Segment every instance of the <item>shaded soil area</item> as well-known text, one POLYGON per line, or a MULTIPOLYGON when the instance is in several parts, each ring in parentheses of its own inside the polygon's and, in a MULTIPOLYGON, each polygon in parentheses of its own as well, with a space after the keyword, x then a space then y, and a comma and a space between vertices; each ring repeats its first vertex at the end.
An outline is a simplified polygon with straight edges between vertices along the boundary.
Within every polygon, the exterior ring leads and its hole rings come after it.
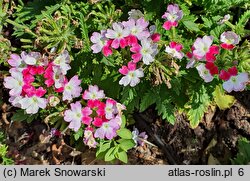
MULTIPOLYGON (((215 107, 210 107, 208 111, 199 125, 196 129, 191 129, 188 121, 185 115, 177 115, 177 120, 175 125, 171 125, 159 119, 154 111, 150 109, 143 113, 135 113, 134 118, 136 122, 136 127, 141 131, 146 131, 149 136, 148 141, 152 143, 132 149, 128 154, 129 158, 128 164, 138 165, 173 164, 231 164, 230 159, 234 158, 237 153, 237 143, 240 137, 245 137, 250 139, 250 92, 245 91, 234 95, 237 100, 233 106, 229 110, 221 111, 215 107)), ((6 143, 9 147, 8 156, 12 158, 16 164, 109 164, 121 164, 120 162, 106 163, 104 161, 95 159, 95 150, 84 147, 78 150, 70 146, 70 140, 68 136, 64 136, 57 134, 53 134, 50 126, 39 120, 33 122, 29 124, 25 122, 11 122, 11 116, 17 110, 8 103, 8 94, 7 90, 3 88, 3 74, 0 74, 0 96, 2 100, 0 112, 0 128, 6 135, 6 143)))

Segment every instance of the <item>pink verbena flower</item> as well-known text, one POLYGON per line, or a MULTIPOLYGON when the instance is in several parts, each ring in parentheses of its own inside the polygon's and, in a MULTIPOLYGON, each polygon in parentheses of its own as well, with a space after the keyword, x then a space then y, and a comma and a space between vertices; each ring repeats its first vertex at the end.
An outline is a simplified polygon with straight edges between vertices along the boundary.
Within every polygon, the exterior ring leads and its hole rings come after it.
POLYGON ((39 97, 40 96, 34 95, 30 97, 26 96, 22 98, 19 102, 21 104, 21 108, 25 110, 27 114, 36 114, 38 112, 39 108, 45 109, 47 104, 47 99, 39 97))
POLYGON ((113 40, 111 44, 111 47, 116 49, 120 47, 123 48, 124 48, 128 45, 127 44, 125 37, 127 37, 130 33, 129 29, 128 28, 124 28, 122 24, 120 23, 113 23, 113 26, 112 24, 113 29, 108 29, 106 35, 106 37, 111 39, 113 40))
POLYGON ((20 100, 24 97, 22 96, 11 96, 9 99, 9 101, 12 105, 16 107, 21 108, 20 100))
POLYGON ((93 53, 97 53, 101 52, 103 48, 106 44, 108 40, 108 38, 106 38, 105 33, 106 35, 106 30, 101 30, 101 33, 95 32, 94 31, 90 39, 93 44, 91 47, 91 48, 93 51, 93 53))
POLYGON ((68 52, 69 51, 65 50, 55 58, 53 62, 53 65, 60 67, 61 71, 62 71, 63 75, 66 75, 68 70, 72 69, 71 68, 70 64, 69 66, 70 61, 70 57, 68 52))
POLYGON ((218 68, 214 63, 215 62, 207 62, 205 66, 209 71, 212 76, 218 74, 219 73, 219 69, 218 68))
POLYGON ((94 100, 88 100, 87 105, 89 107, 96 112, 97 116, 101 117, 105 115, 105 103, 104 103, 97 99, 92 99, 94 100))
POLYGON ((126 21, 122 22, 122 23, 125 29, 126 28, 130 30, 130 34, 136 37, 140 40, 147 38, 151 35, 150 34, 147 28, 148 24, 149 26, 149 21, 148 23, 142 16, 142 18, 135 20, 136 19, 131 19, 128 21, 126 21))
POLYGON ((99 90, 98 86, 96 85, 92 86, 94 85, 89 85, 89 86, 88 90, 85 90, 83 94, 82 98, 86 100, 95 99, 101 99, 105 97, 104 91, 103 90, 99 90))
POLYGON ((75 130, 73 131, 77 132, 81 126, 82 114, 82 107, 80 102, 79 101, 75 103, 71 103, 71 105, 70 103, 71 109, 65 111, 64 114, 64 119, 66 122, 70 122, 69 127, 69 128, 75 130))
POLYGON ((10 60, 9 58, 8 63, 12 66, 12 70, 13 68, 16 69, 21 72, 24 68, 26 68, 27 65, 19 55, 15 54, 11 54, 10 56, 10 60))
POLYGON ((214 61, 216 59, 214 55, 219 53, 219 47, 217 46, 212 46, 213 38, 212 36, 205 36, 202 38, 197 38, 195 42, 194 43, 193 47, 194 47, 193 53, 194 55, 198 60, 205 59, 208 61, 214 61))
POLYGON ((246 85, 249 80, 248 73, 244 73, 246 72, 242 73, 239 73, 239 74, 235 76, 231 76, 230 79, 223 83, 223 87, 226 91, 230 93, 230 92, 235 91, 241 91, 245 89, 246 85))
POLYGON ((226 71, 227 70, 221 70, 220 73, 219 77, 221 80, 225 80, 225 81, 229 80, 231 76, 236 76, 238 73, 238 71, 236 67, 235 66, 230 68, 226 71))
POLYGON ((112 122, 110 121, 108 122, 103 123, 101 127, 96 130, 94 135, 96 139, 97 138, 104 139, 105 137, 110 140, 116 136, 117 135, 116 131, 117 131, 116 127, 117 129, 117 123, 113 121, 112 122))
POLYGON ((23 80, 23 76, 22 73, 16 70, 12 70, 14 71, 11 71, 11 76, 5 77, 4 79, 4 83, 3 83, 5 88, 11 89, 9 93, 11 97, 12 96, 18 96, 20 95, 22 91, 22 87, 24 84, 23 80))
POLYGON ((31 52, 27 54, 27 53, 23 51, 21 54, 21 57, 24 62, 28 65, 37 65, 39 64, 39 60, 42 58, 40 53, 38 52, 31 52))
POLYGON ((178 5, 176 4, 170 4, 169 6, 168 4, 167 10, 162 17, 163 18, 167 20, 164 24, 163 27, 164 29, 169 30, 173 27, 177 27, 178 25, 178 21, 182 19, 183 15, 183 14, 182 10, 180 10, 178 5))
POLYGON ((211 75, 209 70, 204 66, 206 65, 202 63, 200 64, 195 68, 197 69, 199 74, 202 79, 204 79, 205 82, 211 82, 213 80, 213 76, 211 75))
POLYGON ((92 118, 90 115, 91 115, 93 111, 92 110, 90 107, 87 107, 83 108, 82 112, 83 118, 82 116, 82 121, 84 124, 89 126, 91 123, 93 119, 92 118))
POLYGON ((119 72, 124 75, 125 75, 119 82, 120 85, 125 85, 123 86, 131 85, 129 86, 133 87, 139 83, 140 82, 140 78, 144 76, 144 74, 142 68, 136 69, 136 64, 132 62, 130 62, 129 61, 128 66, 121 66, 123 67, 119 69, 119 72))
POLYGON ((111 99, 107 99, 106 102, 105 111, 105 115, 106 119, 110 119, 114 118, 115 114, 116 114, 118 113, 116 105, 117 103, 115 100, 111 99))
POLYGON ((220 46, 225 49, 230 50, 234 48, 236 44, 240 43, 239 42, 239 38, 240 39, 238 35, 235 33, 231 31, 226 31, 228 32, 223 32, 220 37, 220 40, 222 43, 220 46))
POLYGON ((102 50, 103 55, 107 57, 107 56, 112 55, 113 52, 112 51, 111 45, 113 41, 114 40, 108 40, 104 46, 102 50))
POLYGON ((81 83, 81 79, 80 81, 77 75, 76 75, 70 79, 70 81, 65 84, 63 94, 63 101, 68 100, 70 101, 71 100, 76 97, 79 97, 81 93, 82 89, 80 86, 81 83))
POLYGON ((150 39, 144 39, 141 41, 141 45, 138 44, 133 46, 130 48, 131 52, 136 53, 132 55, 133 62, 136 63, 142 59, 143 63, 147 65, 148 65, 155 60, 154 59, 155 56, 158 52, 157 48, 157 44, 152 42, 152 40, 150 39))
POLYGON ((168 47, 167 45, 165 51, 173 57, 178 58, 176 59, 181 59, 185 56, 184 55, 181 51, 183 48, 182 44, 179 44, 175 42, 170 42, 170 44, 168 47))

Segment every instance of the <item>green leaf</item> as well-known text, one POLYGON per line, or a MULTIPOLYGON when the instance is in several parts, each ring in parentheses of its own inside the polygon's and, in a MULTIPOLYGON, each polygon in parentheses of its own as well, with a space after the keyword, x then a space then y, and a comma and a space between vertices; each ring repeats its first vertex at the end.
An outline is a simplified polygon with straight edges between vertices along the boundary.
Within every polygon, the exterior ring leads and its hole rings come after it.
POLYGON ((232 161, 232 164, 237 165, 249 165, 250 161, 250 145, 249 140, 248 140, 245 138, 241 138, 238 142, 237 146, 238 148, 238 152, 236 156, 237 157, 230 161, 232 161))
POLYGON ((169 102, 168 101, 168 100, 163 101, 165 102, 157 101, 156 104, 156 108, 158 112, 158 115, 162 115, 162 119, 167 120, 169 123, 174 124, 175 122, 175 118, 174 111, 175 113, 174 106, 169 102))
POLYGON ((221 110, 224 110, 231 107, 234 103, 235 102, 235 98, 233 96, 229 95, 225 95, 225 93, 222 88, 221 86, 217 85, 213 94, 214 95, 214 99, 216 103, 221 110))
POLYGON ((75 134, 74 132, 74 137, 76 141, 81 137, 83 136, 83 129, 81 127, 75 134))
POLYGON ((119 147, 125 151, 129 151, 128 150, 133 148, 135 145, 135 144, 134 140, 130 139, 122 139, 118 140, 119 144, 120 142, 119 147))
POLYGON ((117 158, 121 161, 125 163, 129 162, 128 161, 128 157, 126 152, 124 151, 120 152, 117 153, 117 158))
POLYGON ((152 91, 150 91, 146 93, 143 97, 141 101, 140 108, 140 112, 143 112, 144 111, 150 106, 156 102, 155 95, 152 91))
POLYGON ((31 115, 26 114, 24 111, 25 110, 19 109, 21 110, 17 110, 16 113, 15 112, 11 118, 12 121, 20 121, 18 122, 22 121, 27 120, 31 115))
POLYGON ((199 27, 197 26, 199 25, 191 21, 183 21, 183 23, 189 30, 197 32, 200 31, 199 27))
POLYGON ((126 125, 126 119, 125 115, 122 115, 121 117, 122 121, 121 128, 124 128, 126 125))
POLYGON ((116 148, 117 147, 113 147, 109 149, 105 155, 104 160, 107 161, 111 161, 115 159, 115 155, 114 151, 116 148))
POLYGON ((125 128, 123 128, 119 130, 118 129, 117 133, 121 138, 126 139, 132 139, 132 135, 131 131, 125 128))
POLYGON ((192 128, 196 128, 204 115, 204 114, 207 110, 210 103, 210 98, 204 86, 205 85, 201 85, 198 90, 193 89, 192 96, 191 94, 189 105, 190 108, 187 113, 188 119, 190 120, 190 124, 192 128))
POLYGON ((100 156, 100 154, 105 152, 106 151, 111 147, 111 142, 113 141, 110 140, 108 141, 104 141, 106 142, 101 141, 100 144, 99 149, 98 147, 96 154, 96 156, 97 158, 99 154, 100 156))

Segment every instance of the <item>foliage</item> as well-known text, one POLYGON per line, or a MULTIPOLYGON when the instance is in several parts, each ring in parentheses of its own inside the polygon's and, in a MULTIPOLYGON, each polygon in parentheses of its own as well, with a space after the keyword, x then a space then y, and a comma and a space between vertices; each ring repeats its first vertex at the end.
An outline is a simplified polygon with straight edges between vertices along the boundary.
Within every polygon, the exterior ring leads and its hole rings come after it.
POLYGON ((249 165, 250 161, 250 145, 249 140, 248 140, 245 138, 241 138, 238 142, 238 152, 235 158, 231 160, 232 164, 237 165, 249 165))
POLYGON ((8 147, 5 143, 4 145, 5 140, 3 132, 0 132, 0 165, 11 165, 15 162, 12 159, 7 156, 8 151, 8 147))
MULTIPOLYGON (((7 61, 11 55, 10 51, 20 54, 21 60, 25 60, 22 51, 33 52, 27 55, 33 56, 34 50, 41 55, 36 65, 25 62, 28 70, 42 64, 44 70, 49 70, 50 65, 54 66, 57 57, 66 56, 59 61, 65 61, 70 68, 67 74, 60 75, 65 81, 61 81, 62 89, 70 81, 69 77, 77 76, 80 82, 77 89, 87 91, 88 85, 96 85, 107 94, 101 98, 99 103, 105 103, 107 98, 117 101, 117 106, 126 105, 126 111, 121 115, 116 112, 123 120, 122 125, 115 133, 118 138, 110 139, 95 138, 98 144, 89 146, 97 148, 96 156, 107 161, 118 159, 125 163, 127 162, 127 151, 135 146, 132 134, 126 127, 131 123, 130 117, 137 112, 143 112, 150 108, 155 110, 161 118, 171 124, 175 124, 176 114, 182 113, 186 114, 192 128, 198 126, 209 106, 215 104, 222 110, 229 108, 234 102, 234 98, 225 92, 238 91, 249 88, 249 83, 245 80, 250 71, 250 46, 249 39, 250 31, 248 27, 250 13, 248 9, 250 5, 249 0, 213 0, 209 1, 203 0, 174 0, 180 10, 179 14, 172 16, 177 19, 172 23, 164 14, 168 6, 174 1, 166 0, 135 0, 115 1, 109 0, 101 1, 57 0, 39 0, 27 1, 20 0, 11 4, 0 2, 3 8, 0 9, 0 28, 13 27, 13 38, 21 41, 9 41, 4 35, 0 35, 0 63, 7 65, 7 61), (128 28, 131 17, 132 9, 140 10, 139 16, 143 16, 143 22, 138 22, 135 17, 134 22, 145 25, 144 32, 144 39, 137 37, 136 42, 129 42, 132 28, 128 28), (209 39, 209 35, 213 36, 211 45, 199 51, 206 51, 202 58, 196 55, 194 45, 202 38, 209 39), (115 23, 125 29, 129 29, 130 34, 117 39, 119 46, 114 45, 116 34, 112 34, 115 23), (222 35, 226 36, 228 32, 233 32, 234 39, 232 44, 225 44, 230 48, 223 48, 222 35), (151 48, 152 54, 141 56, 149 51, 142 48, 146 44, 151 48), (232 83, 237 80, 244 80, 237 84, 232 83), (134 60, 140 56, 143 57, 139 60, 134 60), (131 80, 135 77, 135 85, 131 80), (129 76, 130 82, 125 81, 129 76), (126 42, 123 48, 122 41, 126 42), (13 13, 7 13, 10 9, 13 13), (210 76, 206 78, 208 71, 210 76), (49 64, 43 63, 48 60, 49 64), (100 51, 97 46, 101 46, 100 51), (203 65, 204 70, 200 70, 203 65)), ((47 100, 52 96, 59 98, 59 103, 55 106, 48 105, 49 109, 40 109, 29 114, 24 104, 12 117, 13 121, 31 121, 40 118, 55 128, 64 132, 69 128, 70 120, 64 121, 65 111, 74 111, 71 105, 79 101, 82 108, 88 107, 89 100, 79 98, 80 94, 69 100, 63 99, 64 93, 57 90, 56 86, 47 86, 45 82, 50 77, 57 78, 52 75, 45 77, 36 74, 35 82, 30 83, 35 89, 41 88, 47 91, 42 98, 47 100)), ((85 133, 88 127, 94 128, 92 136, 99 127, 80 125, 80 128, 70 132, 72 145, 76 147, 83 137, 86 145, 90 144, 85 133)), ((91 118, 95 117, 97 113, 97 108, 93 108, 91 118)))

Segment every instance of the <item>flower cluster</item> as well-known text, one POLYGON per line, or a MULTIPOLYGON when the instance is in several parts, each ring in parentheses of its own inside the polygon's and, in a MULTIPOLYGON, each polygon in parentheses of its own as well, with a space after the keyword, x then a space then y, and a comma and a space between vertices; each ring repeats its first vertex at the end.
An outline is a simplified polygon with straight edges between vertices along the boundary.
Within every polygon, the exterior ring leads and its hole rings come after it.
POLYGON ((10 72, 11 76, 5 77, 4 80, 4 86, 10 90, 10 98, 9 100, 13 106, 18 107, 25 110, 26 114, 34 114, 38 112, 39 108, 45 109, 48 105, 50 106, 56 106, 60 101, 60 99, 53 95, 55 92, 62 93, 62 101, 71 100, 75 97, 80 96, 81 89, 80 84, 81 82, 76 75, 68 81, 66 77, 67 71, 71 68, 69 64, 70 60, 68 52, 65 51, 55 57, 53 61, 49 61, 48 57, 44 56, 37 52, 25 53, 27 52, 22 52, 20 56, 16 54, 12 54, 8 62, 11 66, 10 72))
POLYGON ((173 27, 177 27, 178 25, 178 21, 182 19, 183 15, 183 14, 182 10, 180 10, 178 5, 176 4, 170 4, 169 6, 168 4, 167 10, 162 17, 162 18, 166 19, 166 21, 163 25, 163 28, 167 30, 169 30, 173 27))
POLYGON ((231 31, 221 33, 220 40, 221 42, 220 46, 216 45, 212 45, 213 41, 213 36, 205 36, 202 38, 197 38, 192 47, 192 52, 188 52, 187 55, 189 61, 186 68, 190 68, 195 66, 201 78, 206 82, 211 82, 217 74, 222 81, 226 81, 223 83, 223 87, 227 92, 236 91, 240 91, 244 90, 249 79, 247 73, 239 73, 236 66, 229 67, 226 71, 224 67, 220 68, 217 64, 218 61, 223 61, 223 56, 221 58, 222 60, 217 60, 216 55, 219 55, 223 51, 230 51, 234 49, 235 45, 239 43, 239 36, 235 33, 231 31), (220 51, 220 47, 222 48, 220 51))
MULTIPOLYGON (((191 52, 187 52, 186 56, 189 60, 186 66, 187 69, 191 68, 196 67, 201 78, 206 82, 211 82, 217 74, 222 81, 226 81, 223 83, 223 87, 227 92, 244 90, 249 79, 247 73, 238 73, 237 68, 233 65, 226 70, 225 71, 225 67, 219 67, 217 62, 217 56, 223 51, 229 51, 235 48, 235 46, 239 43, 240 37, 235 33, 231 31, 221 33, 220 37, 221 45, 214 45, 213 42, 214 37, 205 35, 204 37, 198 37, 193 44, 191 48, 191 52)), ((178 27, 178 21, 182 19, 184 13, 179 8, 178 4, 170 4, 167 8, 167 12, 161 17, 167 20, 163 25, 163 29, 169 30, 173 27, 178 27)), ((177 59, 181 59, 185 56, 182 51, 183 47, 182 44, 173 41, 166 47, 165 51, 172 57, 177 59)), ((227 21, 231 17, 226 15, 223 21, 227 21)), ((220 58, 223 59, 223 57, 220 58)))
POLYGON ((142 62, 139 66, 141 67, 143 64, 148 65, 153 62, 155 57, 158 52, 156 41, 157 43, 160 39, 160 34, 155 32, 155 26, 148 27, 149 23, 144 18, 142 13, 138 10, 133 10, 129 12, 129 21, 117 22, 113 23, 112 29, 102 30, 99 34, 98 32, 94 32, 91 37, 91 40, 93 44, 91 47, 93 53, 97 53, 102 52, 106 56, 112 55, 114 50, 119 48, 123 49, 127 47, 132 54, 131 57, 131 61, 127 62, 129 66, 122 66, 119 71, 124 77, 118 83, 125 86, 129 85, 133 87, 140 82, 140 78, 144 76, 142 68, 137 68, 137 63, 142 62))
POLYGON ((71 103, 70 108, 64 112, 64 120, 70 123, 68 127, 76 132, 83 126, 84 128, 84 143, 90 147, 96 147, 97 143, 96 138, 112 140, 117 134, 116 131, 120 128, 122 123, 121 112, 125 107, 114 100, 110 98, 106 98, 103 90, 99 90, 99 89, 95 84, 94 86, 90 85, 88 89, 84 91, 82 97, 85 103, 83 107, 80 101, 73 103, 71 103))

